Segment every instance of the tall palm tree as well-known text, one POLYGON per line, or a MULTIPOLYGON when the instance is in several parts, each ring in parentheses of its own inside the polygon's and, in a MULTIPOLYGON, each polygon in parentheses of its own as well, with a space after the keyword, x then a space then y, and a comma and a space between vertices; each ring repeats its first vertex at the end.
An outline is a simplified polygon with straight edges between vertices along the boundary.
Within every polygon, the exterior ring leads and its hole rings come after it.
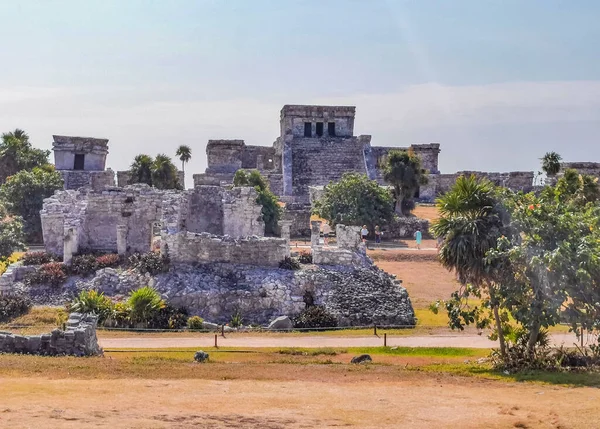
POLYGON ((175 189, 180 187, 178 177, 177 170, 174 164, 172 163, 171 158, 164 154, 158 154, 155 159, 152 168, 152 181, 154 186, 160 189, 175 189))
POLYGON ((15 139, 21 142, 22 143, 28 143, 29 139, 29 137, 25 131, 21 129, 17 128, 14 131, 2 134, 2 140, 6 142, 6 141, 11 139, 15 139))
POLYGON ((182 163, 182 171, 185 172, 185 164, 189 162, 191 158, 191 149, 189 146, 185 145, 181 145, 176 149, 176 154, 179 158, 182 163))
POLYGON ((493 184, 485 179, 481 180, 472 175, 467 177, 463 176, 459 177, 453 187, 437 200, 440 217, 433 226, 432 230, 436 236, 443 238, 439 251, 439 258, 443 266, 457 273, 459 281, 463 284, 469 283, 476 288, 486 290, 489 295, 499 339, 501 353, 505 356, 506 350, 501 319, 499 313, 499 304, 497 296, 497 289, 485 259, 487 252, 496 247, 497 241, 505 232, 497 201, 493 184))
POLYGON ((561 167, 560 163, 563 158, 556 152, 547 152, 541 160, 542 162, 542 169, 548 177, 554 177, 559 172, 561 167))
POLYGON ((134 162, 130 165, 130 177, 129 182, 130 184, 139 183, 145 183, 151 186, 153 185, 152 176, 153 166, 154 160, 149 156, 145 154, 139 154, 134 158, 134 162))

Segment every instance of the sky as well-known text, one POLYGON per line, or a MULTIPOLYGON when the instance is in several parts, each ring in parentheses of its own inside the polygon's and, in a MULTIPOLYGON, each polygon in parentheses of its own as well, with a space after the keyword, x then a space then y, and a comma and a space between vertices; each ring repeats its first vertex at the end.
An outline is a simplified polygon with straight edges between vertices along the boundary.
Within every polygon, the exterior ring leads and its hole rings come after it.
POLYGON ((72 0, 0 0, 0 53, 0 132, 23 128, 36 146, 51 149, 52 134, 109 138, 110 151, 106 164, 115 170, 127 169, 135 155, 165 153, 173 157, 178 144, 192 147, 192 160, 186 167, 186 183, 191 186, 191 174, 203 172, 206 166, 206 144, 209 139, 244 139, 247 144, 271 145, 279 133, 279 112, 284 104, 355 105, 356 109, 355 134, 371 134, 373 146, 407 146, 413 143, 440 142, 440 170, 445 173, 467 170, 494 171, 539 170, 539 158, 547 151, 558 151, 566 161, 600 161, 600 2, 593 0, 221 0, 72 0))

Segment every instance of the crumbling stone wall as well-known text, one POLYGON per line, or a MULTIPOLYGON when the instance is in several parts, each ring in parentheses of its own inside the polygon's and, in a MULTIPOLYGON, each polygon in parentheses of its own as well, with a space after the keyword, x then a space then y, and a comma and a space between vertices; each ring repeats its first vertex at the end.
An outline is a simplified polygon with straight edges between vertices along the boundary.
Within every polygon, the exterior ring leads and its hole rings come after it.
POLYGON ((25 336, 17 335, 7 332, 0 332, 0 353, 15 353, 45 355, 60 355, 89 356, 102 354, 102 350, 98 343, 96 335, 97 317, 94 315, 88 315, 77 313, 71 313, 67 322, 65 331, 55 329, 51 333, 34 336, 25 336))
POLYGON ((176 234, 165 235, 163 239, 168 247, 169 256, 172 262, 189 264, 194 263, 204 263, 219 262, 277 267, 280 261, 289 255, 289 246, 287 240, 280 238, 270 238, 253 236, 242 238, 234 238, 227 236, 217 236, 206 233, 195 234, 190 232, 180 232, 176 234))
POLYGON ((114 170, 108 169, 104 171, 62 170, 58 170, 62 177, 64 184, 64 190, 76 190, 84 187, 88 187, 94 190, 103 190, 108 187, 115 187, 114 170))
POLYGON ((435 195, 445 194, 454 184, 459 176, 467 176, 472 174, 478 177, 488 179, 497 186, 501 186, 516 191, 530 192, 533 188, 534 171, 521 171, 504 173, 471 171, 462 171, 454 174, 448 174, 430 175, 429 178, 432 186, 435 186, 435 195))
POLYGON ((292 237, 310 237, 310 226, 311 206, 309 205, 294 203, 287 203, 283 215, 283 221, 290 221, 290 232, 292 237))
POLYGON ((594 162, 562 162, 561 165, 561 171, 563 174, 565 170, 569 169, 573 169, 577 171, 581 174, 585 174, 597 177, 600 177, 600 163, 594 162))
POLYGON ((82 170, 89 171, 102 171, 105 169, 106 159, 108 152, 108 139, 101 139, 86 137, 65 136, 53 135, 53 149, 55 161, 55 166, 57 170, 74 170, 75 155, 84 155, 84 164, 82 170))

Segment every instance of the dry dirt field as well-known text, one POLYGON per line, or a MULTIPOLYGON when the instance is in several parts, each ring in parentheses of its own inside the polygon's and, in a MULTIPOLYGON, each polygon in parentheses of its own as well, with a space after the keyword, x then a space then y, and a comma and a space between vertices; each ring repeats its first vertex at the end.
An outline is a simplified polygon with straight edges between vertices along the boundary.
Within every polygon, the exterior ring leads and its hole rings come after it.
POLYGON ((373 355, 375 364, 357 366, 348 364, 349 353, 328 356, 299 356, 274 353, 216 353, 214 362, 206 364, 191 363, 192 353, 158 353, 125 354, 107 353, 107 357, 85 359, 0 356, 0 427, 23 428, 33 427, 72 428, 88 427, 127 428, 313 428, 336 427, 385 428, 596 428, 600 409, 600 390, 592 387, 567 387, 547 384, 514 382, 448 374, 430 368, 462 362, 464 356, 436 357, 373 355))

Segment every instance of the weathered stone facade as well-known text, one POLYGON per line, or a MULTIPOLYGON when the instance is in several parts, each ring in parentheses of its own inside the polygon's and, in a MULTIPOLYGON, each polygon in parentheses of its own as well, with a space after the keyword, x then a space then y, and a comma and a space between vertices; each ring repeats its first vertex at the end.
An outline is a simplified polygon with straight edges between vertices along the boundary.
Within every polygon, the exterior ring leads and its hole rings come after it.
POLYGON ((0 332, 0 353, 17 353, 55 356, 57 355, 89 356, 102 354, 102 350, 99 345, 97 340, 96 333, 97 317, 93 315, 88 315, 76 313, 71 313, 67 322, 65 331, 55 329, 51 333, 34 336, 25 336, 12 334, 8 332, 0 332))
POLYGON ((581 174, 585 174, 597 177, 600 177, 600 163, 594 162, 562 162, 561 165, 561 173, 568 169, 573 169, 577 171, 581 174))

